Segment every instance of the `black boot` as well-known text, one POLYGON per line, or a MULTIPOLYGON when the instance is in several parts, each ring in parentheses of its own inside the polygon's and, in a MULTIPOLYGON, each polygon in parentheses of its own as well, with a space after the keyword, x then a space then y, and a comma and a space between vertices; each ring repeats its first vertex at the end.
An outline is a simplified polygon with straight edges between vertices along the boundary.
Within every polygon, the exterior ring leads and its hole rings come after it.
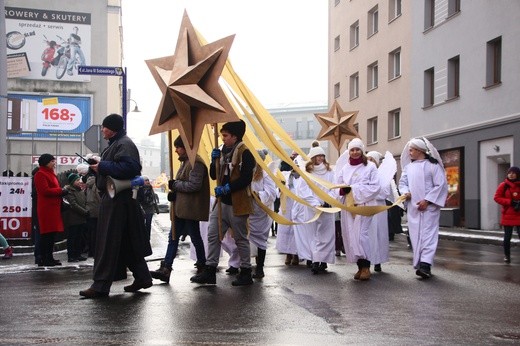
POLYGON ((419 269, 417 269, 416 274, 424 279, 427 279, 432 277, 431 270, 431 265, 425 262, 420 262, 419 267, 419 269))
POLYGON ((240 272, 236 279, 232 283, 233 286, 242 286, 249 285, 253 284, 252 276, 251 275, 252 269, 250 268, 240 268, 240 272))
POLYGON ((160 267, 158 270, 154 271, 150 271, 152 278, 161 280, 162 281, 168 283, 171 275, 172 268, 171 266, 167 266, 164 261, 161 261, 160 267))
POLYGON ((203 272, 194 276, 190 278, 190 281, 193 282, 201 284, 206 284, 215 285, 216 283, 216 267, 208 266, 206 266, 203 271, 203 272))
POLYGON ((253 278, 260 279, 258 278, 263 278, 265 275, 263 269, 265 261, 266 254, 266 250, 264 249, 258 249, 257 264, 253 278))

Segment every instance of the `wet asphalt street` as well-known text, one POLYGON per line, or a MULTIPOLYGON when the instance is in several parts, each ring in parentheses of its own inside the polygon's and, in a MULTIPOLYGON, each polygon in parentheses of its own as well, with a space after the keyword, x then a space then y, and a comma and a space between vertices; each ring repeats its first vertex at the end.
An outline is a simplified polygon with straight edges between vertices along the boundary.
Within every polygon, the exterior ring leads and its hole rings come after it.
MULTIPOLYGON (((77 293, 91 284, 92 258, 80 265, 65 265, 61 268, 39 269, 32 264, 0 263, 0 345, 54 344, 59 345, 331 345, 358 344, 383 345, 433 345, 520 344, 520 248, 513 248, 513 263, 506 265, 502 262, 502 247, 441 240, 432 280, 419 280, 411 266, 411 252, 407 247, 405 237, 401 236, 391 243, 391 261, 383 266, 383 273, 374 273, 368 282, 355 281, 352 277, 358 268, 345 262, 345 257, 338 258, 337 264, 329 266, 329 273, 315 276, 304 266, 284 266, 284 256, 274 250, 275 238, 271 237, 266 261, 265 278, 248 287, 231 287, 233 278, 225 274, 227 256, 222 258, 216 286, 200 286, 189 281, 194 272, 193 262, 189 257, 188 240, 182 244, 169 285, 155 280, 153 287, 134 294, 124 292, 122 287, 131 283, 131 279, 114 283, 109 299, 83 300, 77 293)), ((149 268, 156 269, 159 264, 156 260, 164 254, 167 234, 159 226, 153 235, 154 255, 150 257, 149 268)), ((160 214, 160 224, 166 225, 165 214, 160 214)), ((57 256, 64 261, 66 254, 61 253, 57 256)))

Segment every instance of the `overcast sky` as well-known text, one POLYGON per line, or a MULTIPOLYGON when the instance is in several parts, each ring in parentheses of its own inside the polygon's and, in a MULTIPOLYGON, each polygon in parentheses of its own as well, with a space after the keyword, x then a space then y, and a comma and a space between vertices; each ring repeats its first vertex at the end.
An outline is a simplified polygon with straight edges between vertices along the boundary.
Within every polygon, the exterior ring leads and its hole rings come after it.
MULTIPOLYGON (((131 91, 131 98, 136 101, 142 112, 128 114, 128 129, 131 136, 137 140, 148 133, 160 101, 161 94, 144 61, 150 59, 174 54, 182 16, 185 9, 193 25, 209 43, 230 35, 236 35, 228 57, 237 73, 266 108, 288 104, 317 103, 327 104, 327 61, 328 1, 318 0, 151 0, 144 1, 122 0, 123 23, 124 65, 128 70, 127 86, 131 91)), ((130 110, 136 105, 131 101, 130 110)))

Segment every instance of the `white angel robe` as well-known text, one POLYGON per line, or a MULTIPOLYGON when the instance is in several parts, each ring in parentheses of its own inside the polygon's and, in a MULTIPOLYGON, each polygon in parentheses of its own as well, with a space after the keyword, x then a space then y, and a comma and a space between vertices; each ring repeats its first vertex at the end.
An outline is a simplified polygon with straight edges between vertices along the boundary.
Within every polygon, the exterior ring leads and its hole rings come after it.
MULTIPOLYGON (((278 228, 276 238, 276 248, 279 252, 283 254, 287 254, 296 255, 297 251, 295 237, 294 232, 295 234, 294 226, 290 225, 286 225, 278 224, 278 228)), ((285 209, 281 204, 280 207, 279 214, 288 220, 293 221, 292 211, 294 200, 288 197, 285 200, 285 209)), ((292 192, 295 193, 295 180, 297 180, 291 172, 286 171, 281 173, 284 175, 287 188, 292 192)))
MULTIPOLYGON (((351 263, 355 263, 360 259, 370 260, 372 255, 370 244, 370 234, 376 232, 376 226, 375 219, 371 216, 364 216, 352 214, 347 211, 343 210, 340 212, 341 218, 341 227, 347 262, 351 263)), ((366 166, 362 163, 357 165, 352 165, 347 161, 337 174, 337 183, 349 185, 354 199, 354 203, 359 206, 373 206, 377 205, 376 199, 380 191, 380 187, 377 173, 377 169, 374 163, 368 162, 366 166)), ((345 196, 342 196, 342 202, 345 203, 345 196)))
POLYGON ((432 265, 437 247, 440 215, 440 210, 445 204, 448 192, 448 188, 445 173, 440 164, 434 164, 425 159, 411 162, 404 167, 399 183, 399 189, 402 194, 411 193, 411 200, 407 201, 407 216, 409 233, 413 250, 413 265, 415 269, 419 268, 419 263, 424 262, 432 265), (424 199, 431 202, 425 211, 419 211, 417 203, 424 199))
MULTIPOLYGON (((256 201, 253 201, 253 213, 249 215, 248 222, 250 243, 260 249, 266 250, 269 233, 272 223, 271 217, 258 205, 256 201)), ((253 180, 251 184, 251 190, 258 195, 261 202, 272 210, 274 207, 273 205, 277 195, 276 185, 270 176, 264 171, 262 178, 257 181, 253 180)))
MULTIPOLYGON (((389 261, 389 243, 388 220, 388 214, 386 210, 374 215, 373 214, 375 230, 369 234, 370 238, 370 242, 371 254, 368 259, 370 260, 372 264, 381 264, 389 261)), ((386 206, 386 199, 388 199, 390 195, 390 184, 383 184, 381 181, 381 189, 375 200, 376 205, 386 206)))
MULTIPOLYGON (((323 212, 316 221, 306 224, 295 225, 295 239, 299 258, 309 260, 313 262, 335 263, 335 219, 334 214, 323 212)), ((324 201, 319 198, 311 189, 302 177, 300 177, 296 186, 296 194, 314 207, 323 205, 324 201)), ((297 222, 306 222, 315 216, 316 209, 296 203, 292 210, 293 216, 293 220, 297 222)), ((334 171, 326 171, 324 163, 318 166, 315 166, 315 170, 310 174, 311 178, 315 176, 323 180, 333 183, 334 179, 334 171)), ((318 187, 324 191, 333 198, 337 199, 337 192, 322 186, 317 183, 318 187)))

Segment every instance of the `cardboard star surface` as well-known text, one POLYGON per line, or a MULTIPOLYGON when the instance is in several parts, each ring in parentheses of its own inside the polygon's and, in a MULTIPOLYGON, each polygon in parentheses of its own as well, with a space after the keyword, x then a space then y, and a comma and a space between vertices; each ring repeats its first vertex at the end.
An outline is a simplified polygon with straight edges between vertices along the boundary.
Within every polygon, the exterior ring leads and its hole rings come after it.
POLYGON ((317 138, 319 140, 330 140, 339 152, 339 150, 347 139, 352 139, 360 136, 354 126, 358 111, 354 111, 344 112, 337 101, 336 99, 328 113, 316 113, 315 115, 322 128, 317 138))
POLYGON ((186 12, 184 12, 175 52, 173 56, 147 60, 147 64, 163 95, 151 129, 150 135, 174 129, 178 129, 191 163, 194 164, 204 127, 207 124, 235 121, 239 119, 219 83, 219 79, 227 59, 234 35, 219 40, 202 46, 197 37, 196 32, 186 12))

